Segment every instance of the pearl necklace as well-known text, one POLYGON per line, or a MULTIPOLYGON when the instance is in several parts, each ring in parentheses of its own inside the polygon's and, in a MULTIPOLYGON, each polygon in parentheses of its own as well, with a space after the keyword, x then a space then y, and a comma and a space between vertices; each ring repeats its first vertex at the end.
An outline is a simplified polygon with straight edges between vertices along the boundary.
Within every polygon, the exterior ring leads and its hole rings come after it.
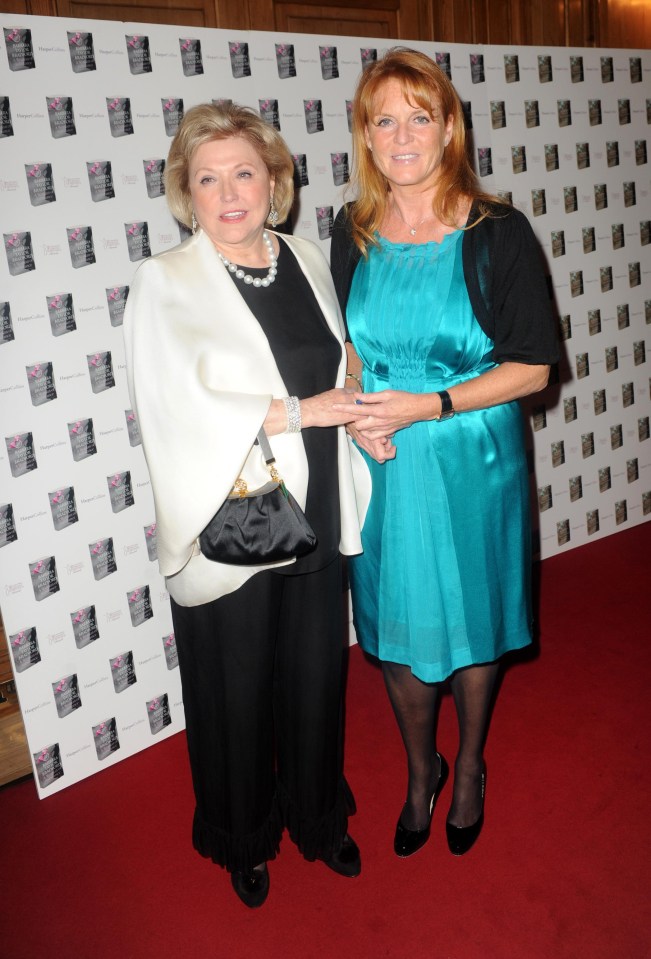
POLYGON ((262 278, 252 276, 226 258, 221 252, 217 251, 220 259, 230 272, 238 279, 242 280, 246 285, 252 285, 257 288, 262 287, 269 287, 274 281, 277 274, 277 258, 274 252, 272 241, 267 231, 263 231, 262 236, 264 242, 269 256, 270 266, 266 277, 262 278))

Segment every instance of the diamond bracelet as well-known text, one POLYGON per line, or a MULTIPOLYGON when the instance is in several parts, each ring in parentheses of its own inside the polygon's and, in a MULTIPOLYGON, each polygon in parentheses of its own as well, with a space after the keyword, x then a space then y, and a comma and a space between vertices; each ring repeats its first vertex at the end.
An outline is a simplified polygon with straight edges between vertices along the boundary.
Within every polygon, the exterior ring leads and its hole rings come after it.
POLYGON ((301 415, 300 402, 297 396, 288 396, 283 398, 287 417, 287 426, 285 430, 286 433, 300 433, 302 428, 302 420, 301 415))

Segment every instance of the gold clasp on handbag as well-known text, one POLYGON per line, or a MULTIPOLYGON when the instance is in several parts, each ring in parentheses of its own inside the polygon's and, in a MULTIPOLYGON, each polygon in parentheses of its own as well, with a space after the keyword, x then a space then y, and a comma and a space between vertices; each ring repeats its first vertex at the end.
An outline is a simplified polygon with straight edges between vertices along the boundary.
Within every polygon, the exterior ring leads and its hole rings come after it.
POLYGON ((234 484, 227 498, 233 500, 242 499, 259 495, 268 491, 275 484, 280 488, 285 496, 287 496, 287 492, 283 481, 275 468, 272 464, 267 464, 272 482, 268 483, 261 487, 250 491, 247 482, 243 477, 239 477, 234 484))
MULTIPOLYGON (((255 442, 260 443, 261 434, 264 444, 265 465, 271 477, 271 480, 278 485, 286 498, 288 495, 285 485, 277 470, 274 458, 263 430, 262 429, 255 442)), ((246 480, 240 476, 235 482, 227 498, 234 500, 239 498, 243 499, 249 496, 252 497, 268 491, 269 483, 257 490, 249 491, 246 480)))
POLYGON ((248 490, 247 484, 245 480, 241 477, 234 483, 230 496, 238 496, 242 498, 246 497, 248 490))

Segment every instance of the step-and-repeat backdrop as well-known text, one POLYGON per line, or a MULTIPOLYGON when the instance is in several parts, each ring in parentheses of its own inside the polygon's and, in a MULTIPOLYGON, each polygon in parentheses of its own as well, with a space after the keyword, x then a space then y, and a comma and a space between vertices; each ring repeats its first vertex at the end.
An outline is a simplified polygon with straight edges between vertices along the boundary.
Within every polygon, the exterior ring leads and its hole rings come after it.
MULTIPOLYGON (((167 212, 162 178, 170 140, 188 106, 226 98, 252 106, 282 132, 294 156, 297 193, 293 232, 314 239, 327 257, 334 214, 342 201, 351 163, 350 102, 359 72, 391 43, 384 40, 288 35, 1 15, 4 47, 0 55, 0 215, 4 250, 0 258, 0 418, 0 601, 39 791, 45 797, 183 728, 183 707, 168 597, 156 564, 156 528, 149 480, 126 387, 121 324, 132 277, 141 259, 176 245, 185 236, 167 212)), ((563 359, 549 389, 527 404, 533 501, 539 551, 543 558, 651 518, 650 370, 645 353, 651 320, 649 162, 651 52, 482 47, 416 42, 450 75, 464 103, 477 167, 484 189, 508 195, 530 218, 547 261, 563 345, 563 359)))

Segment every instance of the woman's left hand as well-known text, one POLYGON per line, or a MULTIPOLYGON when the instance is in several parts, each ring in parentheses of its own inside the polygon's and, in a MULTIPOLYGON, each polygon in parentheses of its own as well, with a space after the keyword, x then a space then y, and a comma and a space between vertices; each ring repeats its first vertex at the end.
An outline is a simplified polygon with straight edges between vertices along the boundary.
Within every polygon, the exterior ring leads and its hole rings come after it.
POLYGON ((383 437, 375 439, 370 439, 367 434, 359 431, 354 423, 350 423, 345 427, 348 433, 359 447, 364 450, 374 459, 380 464, 382 464, 391 459, 395 459, 397 450, 390 437, 383 437))
POLYGON ((385 390, 377 393, 368 393, 354 392, 353 397, 354 402, 347 404, 335 404, 334 408, 350 415, 358 431, 372 440, 380 438, 393 436, 397 431, 410 426, 417 421, 433 419, 440 413, 436 405, 439 400, 437 394, 417 394, 404 391, 385 390))

